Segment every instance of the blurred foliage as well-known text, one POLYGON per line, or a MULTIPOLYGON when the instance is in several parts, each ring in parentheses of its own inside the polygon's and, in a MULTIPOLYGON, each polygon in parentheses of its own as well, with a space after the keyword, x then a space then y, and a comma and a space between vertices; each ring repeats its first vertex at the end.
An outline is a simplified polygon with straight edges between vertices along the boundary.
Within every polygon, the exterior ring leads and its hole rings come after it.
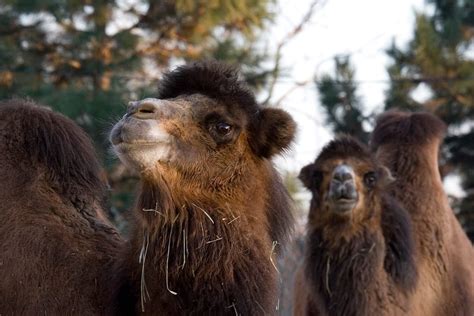
POLYGON ((255 89, 263 88, 271 72, 263 66, 269 56, 256 45, 258 37, 272 18, 273 0, 213 0, 209 1, 181 0, 172 1, 130 0, 103 0, 97 1, 59 0, 3 0, 0 4, 0 98, 29 97, 41 103, 48 105, 74 119, 90 134, 105 165, 113 188, 111 211, 120 227, 121 212, 130 206, 137 180, 116 162, 108 152, 107 134, 114 122, 123 115, 126 103, 130 100, 153 95, 162 72, 177 63, 205 58, 217 58, 242 65, 244 76, 255 89))
POLYGON ((310 194, 303 186, 302 182, 298 178, 298 173, 291 171, 284 171, 282 176, 283 180, 283 184, 284 184, 294 203, 294 213, 297 220, 304 218, 306 218, 309 207, 309 204, 306 202, 309 200, 310 194))
POLYGON ((317 85, 320 103, 324 108, 326 115, 326 121, 335 133, 343 133, 351 135, 366 143, 368 142, 369 134, 364 128, 364 123, 368 121, 370 117, 365 117, 363 113, 363 105, 357 93, 357 86, 354 80, 355 71, 351 64, 348 56, 335 57, 335 71, 334 75, 324 74, 320 80, 316 78, 315 81, 317 85))
MULTIPOLYGON (((474 86, 474 0, 429 0, 434 9, 433 14, 417 13, 414 36, 406 48, 401 48, 394 44, 386 51, 391 60, 388 70, 390 85, 386 93, 385 109, 396 108, 410 111, 423 110, 429 111, 442 119, 449 127, 447 136, 443 145, 440 170, 443 176, 453 172, 460 176, 466 196, 452 204, 457 216, 470 238, 474 241, 474 86), (420 88, 425 98, 420 100, 420 88)), ((354 97, 357 86, 354 84, 352 75, 347 74, 343 77, 344 65, 336 59, 336 74, 328 77, 324 77, 318 88, 321 102, 326 111, 335 132, 343 132, 353 134, 366 141, 365 130, 359 134, 367 118, 363 116, 360 105, 354 97), (338 110, 344 106, 345 95, 353 96, 345 103, 350 105, 346 109, 338 110), (339 115, 334 111, 347 112, 339 115)))

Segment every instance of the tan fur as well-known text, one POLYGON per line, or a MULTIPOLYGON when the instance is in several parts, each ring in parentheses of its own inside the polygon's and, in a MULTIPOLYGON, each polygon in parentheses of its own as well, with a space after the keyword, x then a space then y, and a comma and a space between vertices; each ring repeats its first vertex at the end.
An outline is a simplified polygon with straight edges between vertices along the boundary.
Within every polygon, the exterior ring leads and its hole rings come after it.
POLYGON ((300 178, 313 195, 308 218, 306 250, 304 264, 300 267, 296 277, 293 315, 297 316, 316 315, 344 316, 349 315, 409 315, 411 295, 417 280, 417 274, 412 255, 413 243, 409 215, 396 201, 386 194, 391 177, 387 170, 376 161, 366 147, 350 137, 339 137, 324 148, 314 163, 303 168, 300 174, 300 178), (353 175, 349 178, 357 194, 357 200, 350 209, 342 213, 336 211, 334 200, 330 198, 331 185, 341 183, 339 177, 336 181, 332 172, 342 166, 347 173, 353 175), (368 183, 369 174, 374 180, 368 183))
POLYGON ((124 314, 138 312, 150 315, 255 315, 274 314, 277 303, 277 276, 275 257, 279 247, 276 243, 284 243, 291 225, 291 212, 288 196, 269 158, 285 149, 293 139, 295 126, 289 115, 280 110, 260 107, 232 68, 218 63, 199 63, 179 68, 166 76, 160 88, 159 99, 147 99, 131 104, 127 114, 112 130, 111 139, 119 158, 141 173, 141 187, 134 211, 136 219, 130 244, 118 266, 120 270, 116 296, 121 305, 118 311, 124 314), (220 135, 217 130, 221 123, 229 127, 229 133, 220 135))
POLYGON ((398 112, 391 112, 381 117, 374 132, 373 147, 379 160, 389 167, 396 179, 393 192, 404 205, 411 215, 415 231, 416 247, 416 260, 419 271, 419 282, 414 295, 411 315, 474 315, 474 252, 471 244, 454 215, 449 205, 439 172, 438 163, 439 148, 443 135, 443 124, 432 115, 424 113, 411 114, 398 112))

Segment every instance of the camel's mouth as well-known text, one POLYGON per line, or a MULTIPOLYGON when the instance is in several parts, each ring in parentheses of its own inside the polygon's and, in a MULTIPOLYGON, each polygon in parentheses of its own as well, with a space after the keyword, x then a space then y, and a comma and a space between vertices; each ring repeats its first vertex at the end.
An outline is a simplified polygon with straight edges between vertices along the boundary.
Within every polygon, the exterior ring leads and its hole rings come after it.
POLYGON ((154 165, 160 161, 169 160, 171 137, 159 124, 156 120, 141 120, 129 117, 125 117, 114 126, 110 135, 110 141, 117 156, 126 164, 136 169, 145 169, 154 165))
POLYGON ((128 147, 147 146, 157 146, 161 144, 163 145, 167 143, 161 142, 155 142, 146 140, 142 140, 138 139, 134 141, 129 141, 127 142, 119 140, 114 143, 111 144, 116 147, 128 147))
POLYGON ((114 126, 110 135, 110 142, 115 146, 122 144, 131 145, 142 145, 165 144, 170 142, 171 137, 160 125, 157 120, 142 120, 129 117, 125 117, 114 126))
POLYGON ((358 201, 357 198, 353 199, 343 198, 338 198, 340 199, 331 200, 330 202, 330 206, 331 210, 335 212, 335 213, 344 214, 349 212, 353 210, 356 206, 358 201))

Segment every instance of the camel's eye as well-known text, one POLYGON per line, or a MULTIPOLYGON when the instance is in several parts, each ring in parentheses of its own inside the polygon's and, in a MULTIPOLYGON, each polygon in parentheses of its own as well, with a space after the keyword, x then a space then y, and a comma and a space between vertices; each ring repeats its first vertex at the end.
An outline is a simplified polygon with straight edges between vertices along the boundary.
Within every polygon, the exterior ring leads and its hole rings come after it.
POLYGON ((215 129, 216 133, 220 136, 224 136, 228 135, 232 131, 232 127, 231 125, 224 122, 220 122, 215 125, 215 129))
POLYGON ((216 142, 216 143, 221 144, 226 143, 234 139, 235 134, 234 132, 235 128, 231 124, 227 123, 224 121, 217 121, 209 123, 208 127, 210 134, 216 142))
POLYGON ((376 173, 374 172, 369 172, 364 175, 364 182, 368 187, 372 188, 375 184, 377 180, 376 173))

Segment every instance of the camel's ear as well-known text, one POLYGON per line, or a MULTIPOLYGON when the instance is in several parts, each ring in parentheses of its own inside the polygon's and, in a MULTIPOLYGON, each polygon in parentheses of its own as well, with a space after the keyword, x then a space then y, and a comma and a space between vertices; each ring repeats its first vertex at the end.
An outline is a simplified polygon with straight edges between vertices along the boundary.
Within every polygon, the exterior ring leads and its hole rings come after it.
POLYGON ((381 186, 385 186, 389 185, 395 181, 395 179, 392 175, 390 171, 387 167, 383 166, 382 166, 378 168, 378 176, 379 182, 381 186))
POLYGON ((260 157, 269 158, 280 153, 289 147, 295 136, 296 128, 296 124, 289 114, 283 110, 272 108, 265 108, 258 113, 258 117, 252 131, 252 134, 250 138, 250 145, 253 151, 260 157))
POLYGON ((320 174, 316 169, 314 164, 309 164, 302 168, 298 177, 302 182, 306 188, 312 190, 318 187, 320 180, 320 174))

